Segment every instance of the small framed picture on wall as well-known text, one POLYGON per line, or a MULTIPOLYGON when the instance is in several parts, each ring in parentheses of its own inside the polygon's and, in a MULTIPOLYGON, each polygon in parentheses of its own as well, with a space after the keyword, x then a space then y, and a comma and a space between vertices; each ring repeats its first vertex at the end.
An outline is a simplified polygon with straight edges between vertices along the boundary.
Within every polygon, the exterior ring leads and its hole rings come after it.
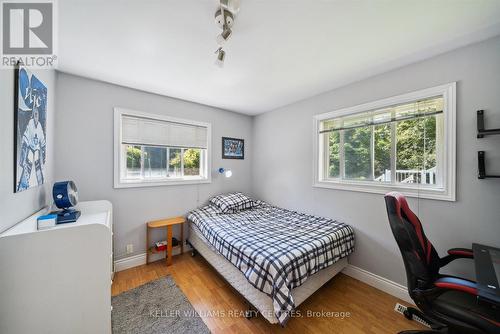
POLYGON ((244 159, 244 140, 242 139, 232 138, 226 137, 222 137, 222 159, 244 159))

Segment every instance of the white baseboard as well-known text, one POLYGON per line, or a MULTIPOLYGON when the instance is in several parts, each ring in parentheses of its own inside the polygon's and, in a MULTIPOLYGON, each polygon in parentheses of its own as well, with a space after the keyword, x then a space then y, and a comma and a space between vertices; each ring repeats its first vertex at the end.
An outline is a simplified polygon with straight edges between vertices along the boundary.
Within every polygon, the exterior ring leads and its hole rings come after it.
MULTIPOLYGON (((349 264, 342 272, 347 275, 398 298, 411 304, 415 304, 414 303, 408 293, 406 287, 402 285, 377 275, 355 266, 349 264)), ((146 264, 146 253, 140 254, 117 260, 114 262, 115 266, 115 272, 121 271, 141 265, 146 264)), ((154 261, 158 260, 164 257, 164 254, 151 254, 151 260, 154 261)), ((189 247, 185 247, 185 252, 190 251, 189 247)), ((181 253, 177 249, 175 255, 181 253)))
POLYGON ((114 261, 114 268, 115 272, 123 271, 124 270, 138 266, 142 265, 146 263, 146 253, 141 253, 143 254, 140 254, 128 257, 114 261))
POLYGON ((369 285, 387 293, 402 300, 411 304, 415 304, 411 298, 408 293, 407 287, 377 275, 355 266, 349 264, 345 269, 344 267, 343 273, 347 275, 363 282, 369 285))
MULTIPOLYGON (((146 253, 139 254, 124 258, 114 261, 114 271, 117 272, 125 270, 131 268, 146 264, 146 253)), ((165 257, 164 253, 159 253, 155 254, 150 254, 150 263, 161 259, 165 257)), ((177 255, 180 254, 180 250, 177 249, 173 251, 173 255, 177 255)), ((184 253, 190 251, 190 249, 187 245, 184 249, 184 253)))

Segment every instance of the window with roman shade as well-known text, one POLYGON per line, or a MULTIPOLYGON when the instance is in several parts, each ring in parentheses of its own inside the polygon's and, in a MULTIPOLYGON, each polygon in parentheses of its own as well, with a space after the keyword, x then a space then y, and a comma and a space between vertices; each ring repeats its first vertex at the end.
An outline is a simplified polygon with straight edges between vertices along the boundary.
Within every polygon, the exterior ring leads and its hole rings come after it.
POLYGON ((115 153, 115 181, 115 187, 121 187, 191 183, 210 182, 209 164, 210 136, 211 125, 207 123, 149 114, 116 108, 115 113, 115 138, 118 154, 115 153))

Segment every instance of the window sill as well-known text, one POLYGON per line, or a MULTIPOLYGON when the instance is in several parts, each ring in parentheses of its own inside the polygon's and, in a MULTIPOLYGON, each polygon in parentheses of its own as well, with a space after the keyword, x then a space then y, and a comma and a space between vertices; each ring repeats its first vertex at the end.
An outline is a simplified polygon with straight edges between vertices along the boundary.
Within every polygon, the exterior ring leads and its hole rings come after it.
POLYGON ((207 178, 184 178, 186 179, 164 180, 125 180, 115 181, 114 188, 128 188, 147 187, 170 186, 187 185, 200 184, 204 184, 211 183, 211 179, 207 178))
POLYGON ((431 188, 423 186, 419 187, 388 184, 376 184, 364 182, 353 182, 346 181, 342 182, 321 180, 314 183, 313 187, 334 189, 338 190, 351 191, 379 194, 385 194, 392 191, 398 191, 408 197, 412 197, 448 201, 456 201, 455 195, 454 191, 446 191, 445 189, 431 188))

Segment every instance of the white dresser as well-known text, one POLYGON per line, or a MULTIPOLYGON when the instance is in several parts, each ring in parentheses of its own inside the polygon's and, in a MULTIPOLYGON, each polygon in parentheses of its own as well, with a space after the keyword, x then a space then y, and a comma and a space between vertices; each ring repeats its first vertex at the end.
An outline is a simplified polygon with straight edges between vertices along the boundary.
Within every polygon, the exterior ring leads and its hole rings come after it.
POLYGON ((63 224, 47 230, 37 231, 36 217, 46 213, 45 209, 0 234, 0 333, 18 334, 33 333, 61 334, 74 333, 111 333, 111 286, 113 275, 112 233, 113 228, 112 205, 109 201, 92 201, 79 203, 77 207, 83 213, 76 223, 63 224))

